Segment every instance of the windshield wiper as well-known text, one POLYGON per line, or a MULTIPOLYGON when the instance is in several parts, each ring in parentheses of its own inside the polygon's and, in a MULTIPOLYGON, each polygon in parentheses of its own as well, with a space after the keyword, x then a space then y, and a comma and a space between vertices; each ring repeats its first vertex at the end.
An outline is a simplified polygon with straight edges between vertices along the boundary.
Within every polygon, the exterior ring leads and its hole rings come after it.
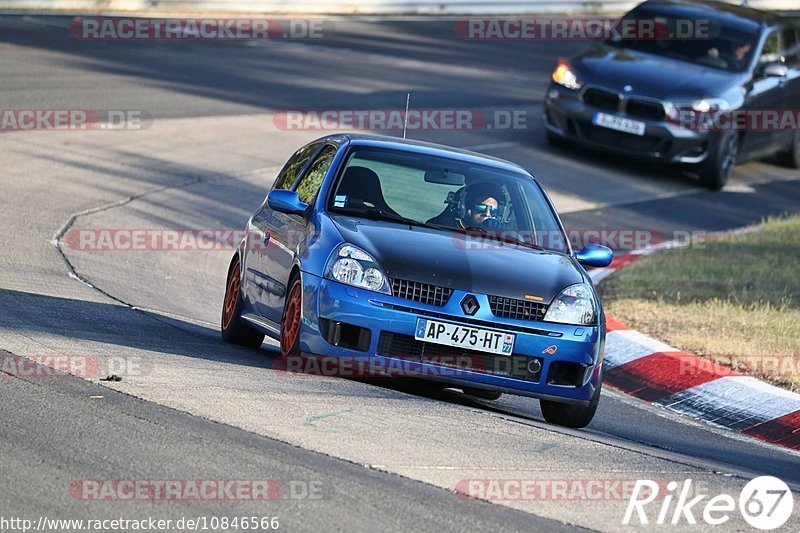
POLYGON ((392 213, 383 209, 377 208, 371 208, 364 211, 354 211, 355 214, 378 220, 382 220, 401 223, 411 226, 426 227, 431 227, 423 222, 392 213))

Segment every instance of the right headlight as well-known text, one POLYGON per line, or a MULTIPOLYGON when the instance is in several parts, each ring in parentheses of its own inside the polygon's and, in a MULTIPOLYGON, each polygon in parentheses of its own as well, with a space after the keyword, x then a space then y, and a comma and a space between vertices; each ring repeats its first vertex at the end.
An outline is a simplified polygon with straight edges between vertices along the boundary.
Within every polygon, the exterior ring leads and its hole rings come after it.
POLYGON ((578 283, 565 288, 553 301, 550 305, 543 320, 548 322, 552 322, 576 325, 593 325, 597 323, 597 309, 595 304, 594 291, 588 283, 578 283))
POLYGON ((339 246, 331 256, 325 270, 325 277, 349 285, 387 294, 391 294, 385 274, 374 258, 362 249, 346 243, 339 246))
POLYGON ((667 119, 671 122, 690 129, 707 127, 712 124, 717 117, 722 114, 731 109, 731 103, 722 98, 707 98, 705 99, 688 102, 684 102, 668 103, 666 107, 667 119))

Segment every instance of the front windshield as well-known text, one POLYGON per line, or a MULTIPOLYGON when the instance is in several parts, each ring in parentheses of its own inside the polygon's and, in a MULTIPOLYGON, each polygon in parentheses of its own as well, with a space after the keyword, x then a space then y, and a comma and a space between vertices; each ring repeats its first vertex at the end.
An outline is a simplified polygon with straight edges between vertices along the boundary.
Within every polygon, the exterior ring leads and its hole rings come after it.
POLYGON ((365 148, 352 151, 327 206, 329 212, 346 214, 466 234, 494 241, 569 253, 566 239, 550 206, 539 187, 530 177, 485 166, 444 158, 392 150, 365 148))
POLYGON ((677 17, 671 13, 666 14, 658 9, 646 6, 629 12, 622 20, 653 20, 659 30, 655 32, 656 38, 640 39, 627 39, 617 38, 605 42, 616 47, 635 50, 728 71, 740 72, 747 68, 755 51, 758 35, 755 29, 749 30, 743 27, 734 27, 718 20, 692 20, 677 17), (690 38, 677 38, 682 32, 690 34, 690 38))

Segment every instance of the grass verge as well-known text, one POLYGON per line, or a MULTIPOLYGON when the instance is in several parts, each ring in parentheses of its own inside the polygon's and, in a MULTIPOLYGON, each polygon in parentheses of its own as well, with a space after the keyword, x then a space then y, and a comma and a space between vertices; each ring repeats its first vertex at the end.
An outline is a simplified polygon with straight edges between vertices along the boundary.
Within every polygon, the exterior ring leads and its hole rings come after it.
POLYGON ((629 326, 682 350, 697 354, 742 373, 751 375, 800 393, 800 216, 768 220, 756 231, 738 233, 696 244, 690 247, 666 250, 642 258, 616 273, 600 285, 600 292, 607 313, 629 326))

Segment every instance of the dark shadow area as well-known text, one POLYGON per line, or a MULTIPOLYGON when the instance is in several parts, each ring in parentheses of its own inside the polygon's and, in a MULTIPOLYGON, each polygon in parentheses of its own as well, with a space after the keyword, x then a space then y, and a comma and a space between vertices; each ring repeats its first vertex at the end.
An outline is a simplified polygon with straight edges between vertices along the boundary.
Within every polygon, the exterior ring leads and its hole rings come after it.
MULTIPOLYGON (((246 368, 272 369, 287 379, 330 380, 317 375, 288 372, 277 347, 267 344, 258 349, 244 348, 223 342, 216 329, 120 305, 63 298, 0 288, 0 328, 27 335, 39 333, 47 335, 54 334, 72 339, 154 352, 170 356, 176 355, 242 366, 242 372, 247 372, 246 368)), ((336 378, 421 397, 478 408, 487 408, 487 405, 464 395, 416 378, 393 378, 381 376, 336 378)), ((363 394, 369 396, 371 390, 365 387, 363 394)), ((18 354, 22 356, 36 356, 41 354, 18 354)), ((91 353, 96 353, 96 347, 91 347, 91 353)), ((80 356, 85 354, 63 354, 80 356)))
MULTIPOLYGON (((0 315, 0 326, 10 331, 28 335, 34 333, 57 334, 68 338, 151 351, 167 355, 177 355, 241 366, 244 373, 249 368, 271 369, 276 372, 283 372, 276 348, 265 345, 257 350, 242 348, 223 343, 213 329, 117 305, 54 297, 5 289, 0 291, 0 310, 14 309, 13 314, 7 311, 0 315)), ((795 463, 779 450, 769 451, 720 436, 708 434, 702 442, 692 436, 698 431, 690 426, 666 419, 659 425, 646 424, 654 415, 607 397, 601 404, 596 418, 585 431, 589 439, 595 433, 605 440, 609 437, 666 450, 782 476, 788 482, 799 481, 787 475, 795 463), (764 461, 764 455, 770 456, 770 461, 764 461)), ((328 387, 335 389, 338 379, 357 382, 369 386, 361 389, 348 388, 348 393, 371 396, 382 391, 392 391, 412 395, 407 399, 424 398, 513 417, 537 423, 542 423, 535 399, 505 395, 497 402, 480 400, 430 382, 413 378, 370 377, 326 379, 328 387)), ((301 375, 289 376, 284 371, 284 379, 312 380, 325 378, 301 375)))
MULTIPOLYGON (((411 92, 412 109, 528 109, 527 125, 522 129, 422 130, 411 132, 413 138, 462 146, 508 142, 519 145, 510 158, 544 177, 557 188, 575 196, 584 193, 588 167, 598 166, 630 178, 628 187, 660 185, 697 187, 696 180, 678 169, 590 152, 582 148, 552 149, 544 142, 538 110, 558 57, 569 57, 591 44, 587 41, 507 40, 465 40, 456 33, 456 20, 399 20, 324 19, 322 38, 260 41, 148 41, 78 40, 68 33, 71 17, 39 16, 28 17, 0 15, 0 42, 13 47, 0 60, 0 89, 6 109, 38 108, 113 109, 141 110, 151 119, 246 114, 283 110, 364 109, 400 110, 405 106, 407 92, 411 92), (535 151, 559 155, 564 169, 553 169, 535 151)), ((489 147, 487 151, 498 156, 497 150, 489 147)))
MULTIPOLYGON (((240 113, 247 112, 246 106, 269 110, 287 108, 403 108, 407 90, 412 92, 417 107, 510 105, 529 103, 528 96, 540 99, 558 56, 572 54, 587 43, 530 40, 512 41, 464 40, 455 34, 455 20, 406 21, 398 20, 370 22, 342 19, 324 21, 322 38, 262 41, 158 41, 78 40, 69 34, 70 17, 25 17, 0 15, 0 42, 31 49, 16 56, 36 55, 33 50, 69 55, 52 68, 56 71, 82 72, 83 80, 61 79, 62 90, 74 104, 89 103, 96 109, 115 109, 127 101, 151 112, 154 117, 200 116, 235 113, 235 103, 240 113), (79 94, 67 85, 108 77, 125 77, 129 81, 119 90, 79 94), (155 102, 140 91, 163 90, 176 94, 155 102), (525 99, 509 95, 511 86, 526 93, 525 99), (220 107, 208 106, 208 98, 219 101, 220 107), (380 88, 397 84, 397 91, 380 88), (503 79, 496 79, 498 70, 504 73, 503 79)), ((25 99, 27 95, 4 92, 9 107, 27 107, 15 98, 25 99)), ((36 69, 16 64, 15 69, 36 69)))
POLYGON ((257 352, 223 343, 216 330, 116 304, 70 299, 5 289, 0 289, 0 327, 11 331, 54 334, 73 339, 109 344, 172 355, 178 355, 267 368, 271 368, 267 358, 259 358, 257 352))
POLYGON ((759 223, 766 217, 800 212, 800 180, 790 181, 779 181, 753 186, 755 192, 719 192, 699 190, 697 193, 665 199, 657 199, 624 206, 563 214, 562 219, 567 228, 601 228, 610 225, 607 221, 613 221, 613 227, 656 231, 670 240, 677 230, 706 233, 723 231, 759 223))

